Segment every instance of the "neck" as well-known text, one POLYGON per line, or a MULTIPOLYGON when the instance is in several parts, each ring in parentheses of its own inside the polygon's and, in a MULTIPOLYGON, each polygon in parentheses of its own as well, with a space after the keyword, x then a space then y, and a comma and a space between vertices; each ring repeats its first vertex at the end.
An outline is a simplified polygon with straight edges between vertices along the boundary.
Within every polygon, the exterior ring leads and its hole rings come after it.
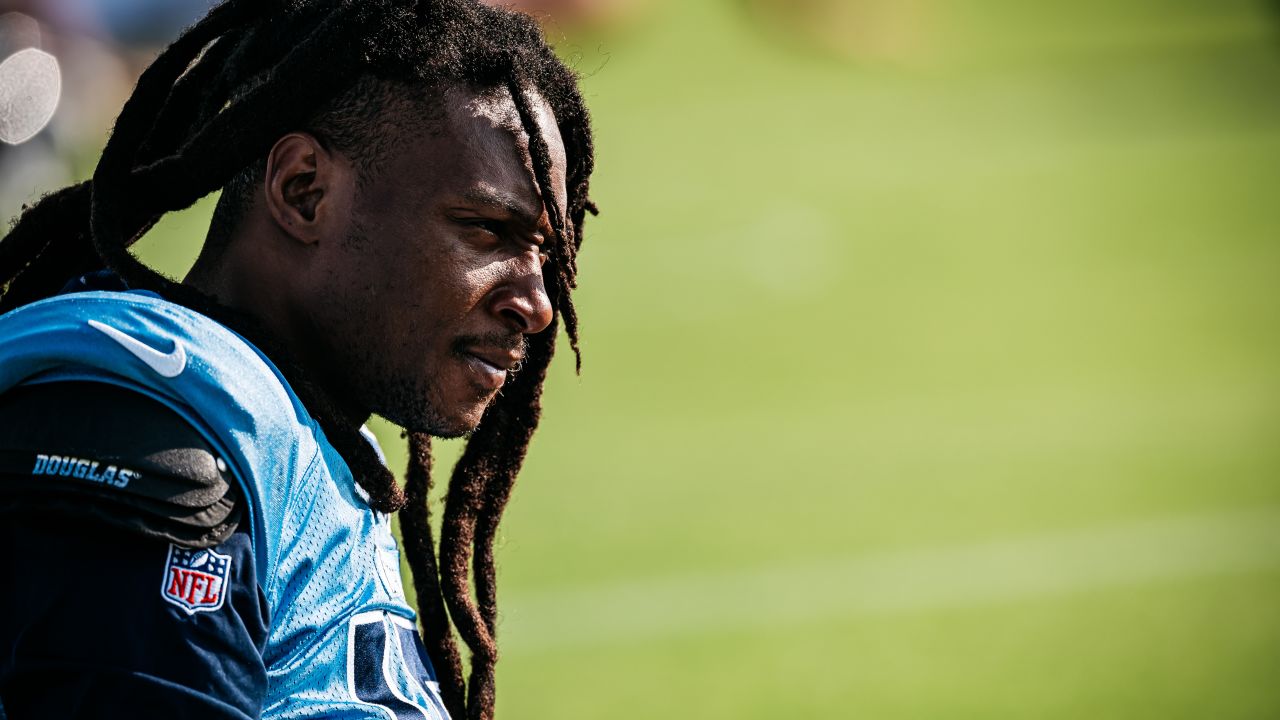
MULTIPOLYGON (((250 240, 241 242, 238 237, 216 254, 202 253, 182 283, 212 298, 219 304, 246 317, 253 328, 233 328, 243 333, 282 370, 299 395, 318 395, 317 400, 333 412, 339 422, 351 429, 359 429, 372 414, 353 399, 340 381, 341 375, 317 360, 325 357, 308 338, 306 317, 293 306, 287 280, 281 277, 278 268, 287 267, 282 258, 265 258, 258 255, 250 256, 243 248, 263 246, 250 240), (296 387, 300 382, 308 385, 307 389, 296 387)), ((308 407, 313 414, 320 408, 308 407)))

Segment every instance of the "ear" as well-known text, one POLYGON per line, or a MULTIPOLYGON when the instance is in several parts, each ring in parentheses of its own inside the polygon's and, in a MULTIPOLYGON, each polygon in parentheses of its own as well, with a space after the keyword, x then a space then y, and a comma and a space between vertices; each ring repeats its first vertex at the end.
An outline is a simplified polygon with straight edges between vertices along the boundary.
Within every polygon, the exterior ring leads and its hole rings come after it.
POLYGON ((350 166, 342 157, 329 151, 312 135, 300 132, 287 134, 278 140, 268 155, 264 187, 266 205, 274 221, 283 233, 303 243, 312 244, 337 231, 338 225, 348 214, 344 209, 349 208, 354 179, 350 166))

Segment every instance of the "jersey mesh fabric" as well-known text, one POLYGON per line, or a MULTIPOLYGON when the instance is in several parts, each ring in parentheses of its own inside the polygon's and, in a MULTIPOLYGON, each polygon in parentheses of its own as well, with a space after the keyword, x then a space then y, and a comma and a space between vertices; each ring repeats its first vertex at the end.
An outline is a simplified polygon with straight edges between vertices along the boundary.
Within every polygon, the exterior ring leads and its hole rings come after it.
POLYGON ((258 581, 269 603, 271 626, 263 656, 269 677, 262 718, 447 718, 435 689, 434 676, 413 626, 414 613, 406 604, 398 572, 398 554, 387 517, 369 508, 347 466, 269 360, 234 332, 198 313, 143 292, 80 292, 40 301, 0 317, 0 393, 18 384, 72 379, 111 382, 152 396, 180 414, 226 457, 251 506, 251 534, 257 560, 258 581), (160 375, 118 340, 95 325, 106 325, 163 354, 184 347, 188 361, 174 378, 160 375))

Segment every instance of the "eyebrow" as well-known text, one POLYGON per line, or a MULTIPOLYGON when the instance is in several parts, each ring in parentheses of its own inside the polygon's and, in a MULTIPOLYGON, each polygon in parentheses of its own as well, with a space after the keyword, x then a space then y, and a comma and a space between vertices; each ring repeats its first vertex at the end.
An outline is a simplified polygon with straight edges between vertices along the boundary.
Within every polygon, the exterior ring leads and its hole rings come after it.
POLYGON ((505 193, 489 187, 480 186, 466 191, 463 195, 463 199, 471 203, 501 210, 513 216, 520 222, 530 227, 537 227, 542 209, 539 205, 537 213, 531 213, 528 206, 513 194, 505 193))

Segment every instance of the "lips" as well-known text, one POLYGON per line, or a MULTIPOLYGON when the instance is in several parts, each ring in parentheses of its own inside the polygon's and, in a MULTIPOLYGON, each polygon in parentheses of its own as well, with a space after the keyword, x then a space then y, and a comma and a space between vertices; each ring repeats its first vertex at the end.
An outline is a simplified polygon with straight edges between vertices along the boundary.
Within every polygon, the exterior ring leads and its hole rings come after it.
POLYGON ((471 348, 462 354, 463 360, 475 375, 481 385, 491 390, 496 390, 502 387, 506 380, 509 372, 518 366, 522 358, 518 354, 496 349, 481 349, 471 348))

